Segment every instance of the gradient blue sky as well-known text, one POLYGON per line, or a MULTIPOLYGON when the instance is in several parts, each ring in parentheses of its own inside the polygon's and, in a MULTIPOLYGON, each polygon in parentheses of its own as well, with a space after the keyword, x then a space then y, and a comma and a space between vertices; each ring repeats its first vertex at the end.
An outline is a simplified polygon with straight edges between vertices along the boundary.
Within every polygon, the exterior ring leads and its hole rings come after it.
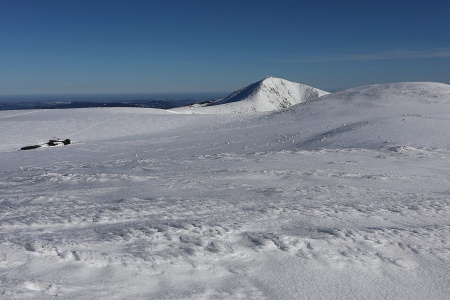
POLYGON ((155 1, 133 0, 124 1, 112 0, 1 0, 0 5, 0 95, 37 94, 96 94, 215 92, 229 92, 270 75, 332 91, 369 84, 402 81, 436 81, 450 84, 450 1, 383 1, 336 1, 242 0, 238 1, 176 0, 155 1))

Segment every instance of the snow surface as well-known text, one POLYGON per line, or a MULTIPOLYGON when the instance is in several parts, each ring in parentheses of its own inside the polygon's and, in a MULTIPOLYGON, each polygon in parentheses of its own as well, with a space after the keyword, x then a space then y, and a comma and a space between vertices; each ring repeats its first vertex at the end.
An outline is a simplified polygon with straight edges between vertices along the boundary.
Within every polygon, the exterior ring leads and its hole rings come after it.
POLYGON ((398 83, 357 88, 332 94, 276 112, 261 114, 175 114, 160 110, 139 108, 0 111, 0 299, 48 299, 54 297, 66 299, 448 299, 450 286, 450 86, 436 83, 398 83), (71 139, 72 145, 18 151, 20 147, 47 141, 54 137, 71 139))
POLYGON ((210 104, 206 105, 194 105, 187 107, 173 109, 172 112, 191 113, 207 113, 211 114, 240 113, 244 113, 267 112, 290 107, 297 104, 306 102, 320 97, 329 93, 306 85, 289 81, 284 79, 272 77, 266 77, 266 78, 234 92, 225 98, 217 100, 210 104))

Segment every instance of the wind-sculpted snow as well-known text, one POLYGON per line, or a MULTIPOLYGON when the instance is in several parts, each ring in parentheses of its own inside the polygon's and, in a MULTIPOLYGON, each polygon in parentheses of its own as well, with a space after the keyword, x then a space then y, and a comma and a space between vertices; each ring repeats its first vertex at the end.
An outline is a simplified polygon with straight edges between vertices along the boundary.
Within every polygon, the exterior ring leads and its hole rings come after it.
POLYGON ((67 299, 447 299, 450 291, 448 276, 450 269, 450 153, 448 85, 407 83, 366 87, 329 95, 279 112, 262 115, 229 114, 183 115, 148 109, 94 109, 0 112, 0 299, 47 299, 55 297, 67 299), (54 136, 69 137, 73 143, 63 147, 50 147, 18 152, 21 146, 54 136))

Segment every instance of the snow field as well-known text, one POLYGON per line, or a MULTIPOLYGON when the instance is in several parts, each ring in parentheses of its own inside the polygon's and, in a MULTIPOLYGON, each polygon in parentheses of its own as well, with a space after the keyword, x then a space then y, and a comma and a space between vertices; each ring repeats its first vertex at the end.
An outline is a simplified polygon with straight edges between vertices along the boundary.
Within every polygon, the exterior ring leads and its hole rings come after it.
POLYGON ((158 110, 138 109, 98 109, 34 111, 27 114, 2 113, 0 117, 1 164, 0 173, 0 294, 5 299, 47 299, 53 297, 76 299, 347 299, 446 299, 450 290, 448 275, 450 268, 450 178, 448 122, 450 118, 446 86, 430 84, 399 84, 364 88, 327 96, 277 113, 253 115, 203 115, 161 114, 158 110), (59 135, 76 141, 72 145, 26 151, 17 151, 22 145, 59 135))

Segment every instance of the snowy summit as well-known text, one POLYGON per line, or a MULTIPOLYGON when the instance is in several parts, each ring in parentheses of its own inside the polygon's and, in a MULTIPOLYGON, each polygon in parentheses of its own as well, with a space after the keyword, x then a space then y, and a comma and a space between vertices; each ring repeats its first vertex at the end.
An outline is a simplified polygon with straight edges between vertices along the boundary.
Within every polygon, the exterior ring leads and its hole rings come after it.
POLYGON ((251 84, 232 93, 226 97, 208 104, 200 108, 196 106, 188 108, 176 109, 174 110, 180 112, 211 113, 238 113, 261 112, 275 111, 312 100, 329 93, 300 83, 292 82, 284 79, 272 77, 267 77, 262 80, 251 84))

